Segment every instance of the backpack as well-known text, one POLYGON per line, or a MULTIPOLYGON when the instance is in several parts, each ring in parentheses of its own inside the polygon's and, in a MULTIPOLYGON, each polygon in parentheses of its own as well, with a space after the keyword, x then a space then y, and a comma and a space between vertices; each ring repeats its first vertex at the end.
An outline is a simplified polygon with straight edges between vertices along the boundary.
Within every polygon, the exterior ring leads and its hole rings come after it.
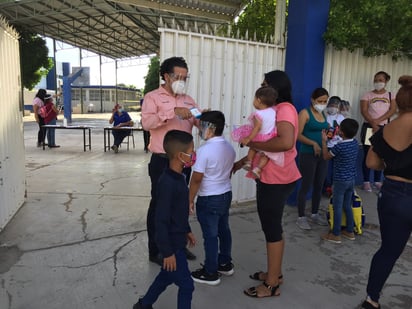
MULTIPOLYGON (((362 227, 364 226, 365 222, 365 214, 362 205, 362 200, 355 190, 352 196, 352 207, 354 219, 354 232, 359 235, 363 234, 362 233, 362 227)), ((333 195, 330 199, 330 202, 328 206, 328 210, 327 217, 329 222, 330 228, 331 229, 333 229, 333 195)), ((342 212, 342 221, 341 226, 344 227, 346 226, 346 216, 343 210, 342 212)))
POLYGON ((43 118, 46 118, 49 113, 47 110, 47 108, 45 104, 44 106, 40 107, 39 111, 39 115, 43 118))

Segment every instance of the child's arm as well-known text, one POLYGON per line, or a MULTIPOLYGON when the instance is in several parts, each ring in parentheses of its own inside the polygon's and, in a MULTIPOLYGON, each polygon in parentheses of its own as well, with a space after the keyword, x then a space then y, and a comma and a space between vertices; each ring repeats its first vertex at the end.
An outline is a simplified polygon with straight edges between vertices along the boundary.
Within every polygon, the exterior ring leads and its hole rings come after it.
POLYGON ((203 173, 195 172, 195 170, 192 174, 189 187, 189 210, 192 215, 194 212, 194 200, 196 196, 203 178, 204 174, 203 173))
POLYGON ((241 144, 246 145, 256 136, 261 129, 262 125, 262 121, 258 118, 255 115, 253 118, 253 129, 249 136, 241 139, 241 141, 240 139, 241 144))
POLYGON ((329 160, 333 158, 333 157, 329 151, 327 147, 327 141, 328 139, 327 134, 327 130, 322 130, 322 152, 324 160, 329 160))
POLYGON ((190 231, 187 235, 188 243, 189 247, 192 247, 196 245, 196 240, 194 234, 191 232, 190 231))

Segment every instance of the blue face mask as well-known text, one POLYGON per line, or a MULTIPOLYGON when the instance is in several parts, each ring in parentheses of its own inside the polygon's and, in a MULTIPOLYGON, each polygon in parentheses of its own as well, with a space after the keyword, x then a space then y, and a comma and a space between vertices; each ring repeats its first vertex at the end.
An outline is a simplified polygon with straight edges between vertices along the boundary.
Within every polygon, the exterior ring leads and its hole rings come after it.
POLYGON ((120 113, 122 113, 124 110, 121 108, 119 108, 118 111, 120 113))

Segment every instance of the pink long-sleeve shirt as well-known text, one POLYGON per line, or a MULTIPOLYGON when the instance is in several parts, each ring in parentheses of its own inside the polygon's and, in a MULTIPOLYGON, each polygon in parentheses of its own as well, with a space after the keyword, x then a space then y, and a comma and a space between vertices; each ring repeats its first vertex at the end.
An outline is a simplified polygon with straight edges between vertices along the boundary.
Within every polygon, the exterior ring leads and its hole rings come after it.
POLYGON ((142 107, 142 125, 144 129, 150 131, 151 136, 148 148, 152 153, 165 153, 163 146, 163 140, 166 133, 171 130, 180 130, 192 134, 192 129, 197 120, 194 117, 184 120, 175 115, 174 108, 179 107, 185 107, 189 109, 193 107, 199 108, 193 99, 187 95, 178 95, 174 96, 164 89, 161 85, 159 88, 150 92, 145 95, 142 107))

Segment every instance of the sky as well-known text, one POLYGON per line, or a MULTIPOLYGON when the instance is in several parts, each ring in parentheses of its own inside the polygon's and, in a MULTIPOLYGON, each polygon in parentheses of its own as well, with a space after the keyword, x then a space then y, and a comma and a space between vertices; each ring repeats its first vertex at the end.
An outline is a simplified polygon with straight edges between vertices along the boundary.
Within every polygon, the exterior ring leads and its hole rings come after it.
MULTIPOLYGON (((116 83, 115 62, 113 59, 102 56, 102 85, 113 85, 122 83, 128 86, 133 85, 140 89, 144 88, 144 79, 148 71, 148 66, 150 62, 150 57, 144 57, 126 60, 117 62, 117 81, 116 83)), ((80 67, 80 49, 64 43, 56 41, 56 59, 57 63, 65 62, 69 62, 71 67, 80 67)), ((90 67, 90 85, 100 85, 100 75, 99 56, 96 54, 86 50, 82 50, 82 59, 81 61, 82 67, 90 67)), ((49 49, 49 56, 53 58, 53 40, 50 38, 46 38, 47 46, 49 49)))

